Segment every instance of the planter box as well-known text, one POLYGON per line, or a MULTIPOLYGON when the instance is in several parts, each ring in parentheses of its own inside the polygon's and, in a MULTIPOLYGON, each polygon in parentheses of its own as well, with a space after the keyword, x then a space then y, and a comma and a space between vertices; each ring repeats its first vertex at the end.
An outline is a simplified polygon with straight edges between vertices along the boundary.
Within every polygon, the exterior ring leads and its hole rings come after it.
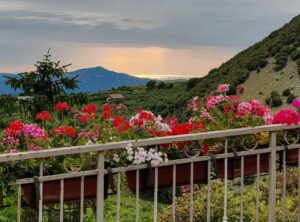
MULTIPOLYGON (((241 177, 241 156, 234 158, 228 158, 228 179, 233 179, 239 177, 241 177)), ((245 156, 244 159, 244 176, 248 176, 257 174, 257 155, 252 155, 250 156, 245 156)), ((259 172, 268 172, 269 170, 269 155, 268 153, 266 154, 260 154, 260 168, 259 172)), ((216 167, 217 173, 219 178, 224 178, 225 159, 217 159, 216 162, 216 167)))
MULTIPOLYGON (((292 165, 297 164, 298 162, 298 149, 294 149, 290 150, 287 150, 286 153, 286 163, 292 165)), ((283 152, 280 152, 281 156, 281 160, 283 160, 283 152)))
MULTIPOLYGON (((146 192, 151 190, 154 191, 154 183, 155 171, 153 167, 149 169, 144 169, 140 170, 140 179, 139 188, 141 192, 146 192)), ((173 181, 173 166, 167 166, 163 167, 158 167, 158 189, 172 187, 173 181)), ((176 186, 185 185, 190 185, 190 164, 177 164, 176 167, 176 186)), ((203 183, 207 183, 208 178, 207 171, 207 161, 201 162, 194 162, 194 183, 197 184, 203 183)), ((126 171, 126 177, 129 189, 133 192, 137 191, 136 190, 136 170, 132 171, 126 171)))
MULTIPOLYGON (((51 204, 60 202, 60 187, 61 183, 59 179, 54 181, 43 182, 43 204, 51 204)), ((81 177, 77 178, 64 179, 64 202, 73 201, 79 201, 81 192, 81 177)), ((84 177, 84 199, 91 199, 96 198, 97 190, 97 175, 89 176, 84 177)), ((26 203, 29 205, 33 205, 37 203, 37 197, 36 193, 35 184, 26 184, 22 186, 23 192, 26 199, 26 203)), ((107 175, 105 175, 104 190, 104 195, 107 199, 108 186, 108 182, 107 175)))

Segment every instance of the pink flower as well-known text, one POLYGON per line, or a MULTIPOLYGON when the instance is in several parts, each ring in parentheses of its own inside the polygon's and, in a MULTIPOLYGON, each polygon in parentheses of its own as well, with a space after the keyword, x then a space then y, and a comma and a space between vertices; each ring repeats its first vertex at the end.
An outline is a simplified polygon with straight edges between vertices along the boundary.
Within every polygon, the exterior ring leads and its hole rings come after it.
POLYGON ((229 91, 229 86, 231 85, 227 84, 220 84, 217 88, 217 92, 220 93, 225 93, 229 91))
POLYGON ((222 102, 226 99, 223 95, 219 95, 215 96, 213 95, 211 95, 207 97, 206 105, 207 109, 211 109, 215 108, 218 104, 222 102))
POLYGON ((188 103, 187 108, 189 110, 193 110, 194 111, 198 110, 198 103, 199 97, 197 96, 195 96, 192 101, 191 103, 188 103))
POLYGON ((45 136, 45 132, 44 129, 40 128, 35 124, 24 124, 23 129, 24 136, 27 137, 40 138, 45 136))
POLYGON ((237 114, 241 116, 245 115, 246 114, 250 115, 252 111, 252 107, 251 103, 247 102, 243 102, 239 103, 237 110, 237 114))
POLYGON ((200 116, 203 118, 209 120, 207 121, 212 121, 215 119, 206 111, 204 110, 202 111, 200 116))
POLYGON ((292 102, 292 104, 295 108, 299 109, 300 107, 300 100, 296 99, 295 98, 292 102))

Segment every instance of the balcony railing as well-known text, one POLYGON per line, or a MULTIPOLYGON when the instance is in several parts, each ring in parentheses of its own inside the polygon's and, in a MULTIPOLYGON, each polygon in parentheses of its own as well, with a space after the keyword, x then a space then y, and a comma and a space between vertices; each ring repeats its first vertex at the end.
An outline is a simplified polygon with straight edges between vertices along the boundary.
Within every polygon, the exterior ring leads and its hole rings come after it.
MULTIPOLYGON (((34 159, 39 160, 39 176, 28 178, 19 178, 12 186, 17 186, 17 221, 21 221, 23 211, 22 200, 24 186, 30 184, 34 184, 37 191, 38 201, 37 208, 38 222, 44 221, 43 210, 45 204, 44 197, 43 185, 51 181, 60 181, 59 215, 60 221, 64 220, 65 183, 71 178, 76 178, 80 179, 79 206, 78 204, 80 214, 77 221, 84 221, 85 190, 86 180, 91 176, 96 177, 96 195, 95 199, 96 207, 96 220, 100 222, 105 221, 104 212, 105 198, 105 194, 107 175, 113 175, 116 180, 116 221, 120 221, 121 199, 121 175, 129 171, 134 172, 135 182, 135 196, 136 200, 135 211, 135 221, 140 221, 140 196, 141 174, 143 169, 149 169, 149 165, 145 164, 125 167, 121 167, 109 169, 105 168, 105 160, 104 155, 106 151, 112 150, 123 149, 127 144, 131 143, 133 147, 152 146, 183 141, 190 141, 212 139, 224 139, 224 153, 213 155, 196 156, 194 157, 174 160, 151 167, 154 171, 153 192, 154 197, 153 206, 153 221, 158 221, 158 215, 159 169, 171 165, 172 183, 170 187, 172 191, 172 215, 171 221, 176 221, 176 189, 179 184, 176 184, 177 172, 177 168, 183 165, 188 165, 189 171, 189 183, 190 187, 189 194, 189 221, 194 221, 194 190, 195 174, 197 177, 197 171, 195 167, 199 163, 205 163, 208 177, 206 182, 207 190, 207 204, 206 220, 211 222, 211 181, 216 178, 210 177, 216 160, 224 160, 224 172, 222 172, 222 178, 224 189, 223 214, 222 222, 228 221, 228 195, 227 197, 229 175, 233 176, 228 167, 232 158, 236 158, 240 160, 240 173, 236 176, 240 178, 240 193, 241 197, 240 210, 240 221, 244 221, 244 201, 243 197, 245 189, 244 181, 245 175, 245 159, 254 155, 256 163, 256 171, 255 175, 257 183, 256 196, 256 214, 252 221, 260 221, 260 216, 259 207, 260 203, 259 196, 259 182, 261 177, 265 175, 269 179, 268 202, 268 221, 272 222, 276 221, 276 176, 278 169, 278 155, 280 152, 283 158, 281 163, 283 178, 282 190, 283 198, 283 214, 284 221, 288 213, 286 209, 286 182, 287 178, 286 173, 287 168, 286 155, 287 150, 298 149, 298 194, 300 190, 300 145, 297 140, 295 143, 284 145, 278 145, 277 133, 292 130, 297 130, 300 126, 290 125, 271 125, 251 128, 244 128, 220 131, 184 135, 161 137, 132 141, 113 142, 111 143, 61 148, 31 152, 13 153, 0 155, 0 164, 5 164, 14 161, 23 161, 34 159), (97 168, 90 170, 51 175, 43 175, 46 169, 45 160, 50 157, 67 156, 92 152, 97 153, 97 168), (256 133, 269 132, 269 146, 258 149, 252 149, 236 152, 229 152, 228 147, 228 139, 232 137, 258 134, 256 133), (262 157, 268 155, 268 172, 263 175, 260 168, 262 157)), ((300 221, 300 194, 299 193, 298 211, 298 221, 300 221)))

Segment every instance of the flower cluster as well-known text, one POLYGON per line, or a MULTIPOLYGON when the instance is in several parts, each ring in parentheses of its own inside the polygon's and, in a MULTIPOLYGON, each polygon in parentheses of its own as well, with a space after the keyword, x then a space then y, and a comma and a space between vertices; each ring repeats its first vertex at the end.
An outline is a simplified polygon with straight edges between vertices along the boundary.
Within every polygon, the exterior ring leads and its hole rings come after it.
POLYGON ((285 109, 280 111, 274 115, 273 123, 276 124, 299 124, 300 120, 300 116, 298 112, 293 110, 285 109))
POLYGON ((219 104, 225 101, 226 97, 222 95, 210 95, 207 97, 206 104, 207 109, 212 109, 214 108, 219 104))
POLYGON ((220 93, 227 93, 229 90, 229 86, 231 85, 227 84, 222 84, 217 87, 217 92, 220 93))
POLYGON ((295 108, 300 109, 300 100, 298 99, 294 99, 292 102, 292 104, 295 108))
POLYGON ((105 104, 102 111, 102 119, 105 120, 109 120, 112 116, 113 112, 109 104, 105 104))
POLYGON ((157 151, 153 148, 151 148, 147 151, 145 148, 141 147, 134 148, 133 149, 132 144, 127 144, 125 148, 126 150, 127 156, 127 160, 135 165, 141 164, 149 162, 151 163, 151 165, 155 166, 159 164, 164 162, 168 162, 168 159, 167 154, 159 151, 157 151))
POLYGON ((73 138, 76 137, 76 133, 74 128, 71 126, 61 125, 63 126, 56 127, 58 128, 53 128, 51 131, 53 134, 58 135, 68 136, 73 138))
POLYGON ((58 102, 55 107, 55 108, 57 112, 68 111, 70 109, 70 105, 66 102, 58 102))
POLYGON ((120 132, 124 132, 128 130, 130 128, 129 121, 128 121, 124 118, 120 116, 115 116, 113 120, 113 123, 116 129, 120 132))
POLYGON ((82 108, 82 112, 85 113, 89 114, 89 115, 93 114, 97 112, 97 105, 95 104, 89 104, 87 105, 82 108))
POLYGON ((48 121, 52 119, 53 117, 50 113, 46 111, 43 111, 36 114, 36 120, 43 121, 48 121))

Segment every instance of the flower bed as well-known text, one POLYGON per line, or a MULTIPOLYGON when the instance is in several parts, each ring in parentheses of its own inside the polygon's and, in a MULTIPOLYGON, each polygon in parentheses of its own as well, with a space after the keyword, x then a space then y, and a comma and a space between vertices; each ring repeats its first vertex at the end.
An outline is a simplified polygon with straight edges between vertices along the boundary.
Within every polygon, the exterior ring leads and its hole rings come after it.
MULTIPOLYGON (((187 122, 181 122, 175 117, 162 117, 146 110, 136 110, 132 118, 127 118, 122 114, 127 107, 123 104, 116 105, 114 109, 108 104, 104 104, 101 110, 96 104, 88 104, 80 109, 62 101, 56 104, 53 112, 45 111, 37 113, 34 121, 16 120, 9 123, 6 129, 0 132, 0 150, 5 153, 11 153, 25 151, 34 151, 44 149, 50 149, 68 146, 91 144, 98 144, 116 141, 140 139, 154 137, 168 136, 227 129, 249 127, 275 123, 288 124, 299 124, 299 112, 295 110, 281 110, 274 117, 268 107, 263 105, 258 100, 240 101, 239 94, 243 91, 239 88, 236 95, 227 95, 230 85, 222 84, 212 93, 205 98, 201 99, 194 97, 191 102, 187 104, 186 115, 190 117, 187 122)), ((105 153, 107 166, 113 167, 144 164, 148 163, 154 166, 169 160, 179 159, 208 154, 210 150, 218 149, 224 152, 224 140, 210 140, 201 141, 179 142, 148 147, 133 147, 129 143, 124 150, 110 151, 105 153)), ((256 134, 240 137, 236 137, 229 140, 228 152, 233 152, 250 149, 268 144, 269 135, 261 134, 256 134)), ((48 170, 57 173, 67 170, 71 171, 95 168, 95 154, 89 154, 81 157, 74 157, 73 161, 80 167, 74 167, 71 162, 68 167, 65 160, 53 159, 48 170)), ((164 175, 170 174, 168 168, 162 168, 159 174, 160 181, 166 178, 166 182, 162 182, 161 187, 170 186, 171 178, 167 179, 164 175)), ((229 165, 232 178, 240 176, 240 172, 234 173, 239 170, 240 160, 229 165)), ((256 158, 249 160, 245 158, 245 175, 252 175, 254 171, 247 171, 247 166, 256 162, 256 158)), ((207 177, 206 172, 207 167, 203 166, 203 175, 195 179, 195 183, 205 181, 207 177)), ((37 163, 33 161, 31 169, 27 170, 26 176, 32 176, 36 174, 35 167, 37 163)), ((12 163, 10 172, 22 172, 22 167, 12 163)), ((178 184, 186 184, 190 182, 178 174, 178 184)), ((147 181, 140 187, 146 189, 152 188, 153 184, 147 181)), ((128 173, 126 178, 134 178, 135 174, 128 173)), ((296 100, 292 103, 297 107, 300 101, 296 100)), ((134 191, 133 182, 129 181, 129 185, 134 191)), ((222 171, 222 163, 216 168, 222 171)), ((141 171, 142 176, 147 171, 141 171)), ((284 135, 280 141, 284 142, 284 135)), ((262 165, 262 169, 268 170, 262 165)), ((184 176, 189 175, 188 171, 184 176)), ((10 177, 15 178, 15 174, 10 177)))

